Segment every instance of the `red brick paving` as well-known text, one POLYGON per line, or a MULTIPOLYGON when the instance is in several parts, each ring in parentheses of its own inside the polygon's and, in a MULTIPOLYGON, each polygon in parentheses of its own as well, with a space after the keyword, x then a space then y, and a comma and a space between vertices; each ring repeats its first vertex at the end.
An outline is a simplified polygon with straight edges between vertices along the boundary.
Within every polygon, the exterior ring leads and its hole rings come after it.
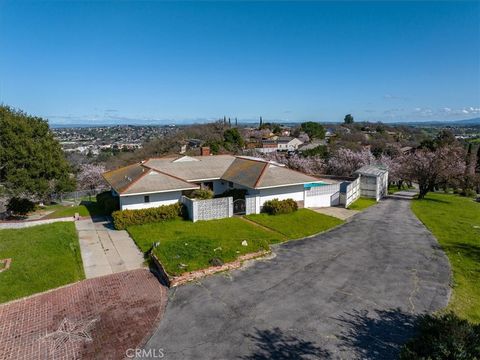
POLYGON ((140 269, 87 280, 42 294, 0 305, 0 359, 5 360, 36 359, 124 359, 126 349, 139 347, 146 341, 163 314, 167 299, 166 290, 148 270, 140 269))

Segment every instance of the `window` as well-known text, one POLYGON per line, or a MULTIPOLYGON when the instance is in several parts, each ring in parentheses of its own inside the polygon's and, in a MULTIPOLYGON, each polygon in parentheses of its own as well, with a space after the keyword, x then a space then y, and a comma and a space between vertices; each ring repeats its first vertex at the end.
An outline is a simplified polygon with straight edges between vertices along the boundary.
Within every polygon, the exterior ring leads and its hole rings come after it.
POLYGON ((228 184, 230 188, 233 188, 233 182, 229 182, 228 184))
POLYGON ((149 203, 150 201, 150 197, 147 195, 148 196, 144 196, 144 201, 145 203, 149 203))

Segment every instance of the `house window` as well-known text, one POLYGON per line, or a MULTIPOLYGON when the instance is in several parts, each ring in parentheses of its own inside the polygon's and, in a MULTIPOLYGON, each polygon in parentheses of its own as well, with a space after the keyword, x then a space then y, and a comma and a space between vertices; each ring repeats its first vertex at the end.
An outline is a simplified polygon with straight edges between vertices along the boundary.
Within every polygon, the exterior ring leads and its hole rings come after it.
POLYGON ((150 202, 150 198, 147 194, 147 196, 144 196, 144 203, 149 203, 150 202))
POLYGON ((233 188, 233 182, 228 181, 230 182, 228 184, 230 188, 233 188))

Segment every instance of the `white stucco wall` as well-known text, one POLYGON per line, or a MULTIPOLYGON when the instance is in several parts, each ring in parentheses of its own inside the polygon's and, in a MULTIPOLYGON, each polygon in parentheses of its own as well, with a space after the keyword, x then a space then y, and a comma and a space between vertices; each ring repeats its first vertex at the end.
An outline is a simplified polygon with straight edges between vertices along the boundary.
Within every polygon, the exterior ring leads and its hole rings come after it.
POLYGON ((161 206, 164 205, 169 205, 177 202, 180 200, 182 193, 181 191, 172 191, 174 192, 154 193, 138 195, 126 195, 120 197, 120 207, 122 210, 129 209, 133 210, 136 209, 141 209, 161 206), (144 196, 147 195, 150 197, 150 202, 145 204, 144 200, 144 196))
POLYGON ((296 201, 304 201, 304 188, 303 184, 301 185, 297 185, 281 187, 264 189, 260 189, 258 193, 260 204, 262 207, 264 202, 277 198, 281 200, 289 199, 290 198, 296 201))

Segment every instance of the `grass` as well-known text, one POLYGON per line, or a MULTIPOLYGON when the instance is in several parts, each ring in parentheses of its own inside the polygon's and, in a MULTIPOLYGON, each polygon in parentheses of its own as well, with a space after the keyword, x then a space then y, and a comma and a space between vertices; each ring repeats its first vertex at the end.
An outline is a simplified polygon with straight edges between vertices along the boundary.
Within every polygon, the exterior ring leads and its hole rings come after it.
POLYGON ((403 185, 400 189, 397 185, 390 185, 388 188, 388 194, 393 194, 399 191, 402 191, 410 189, 414 189, 414 187, 412 186, 403 185))
POLYGON ((360 197, 347 208, 350 210, 356 210, 360 211, 365 209, 376 204, 377 204, 377 201, 375 200, 377 199, 360 197))
POLYGON ((451 310, 461 317, 480 324, 480 203, 476 203, 472 199, 455 195, 436 193, 429 193, 425 199, 412 202, 412 210, 421 221, 428 227, 438 240, 448 257, 453 270, 454 286, 452 298, 446 310, 451 310))
POLYGON ((299 209, 298 211, 288 214, 275 215, 261 214, 248 215, 246 218, 268 228, 269 228, 278 232, 290 239, 296 239, 306 237, 329 229, 343 223, 343 221, 337 218, 325 215, 306 209, 299 209))
POLYGON ((73 223, 56 223, 21 229, 0 230, 0 258, 12 258, 11 267, 0 274, 0 302, 4 302, 54 288, 83 279, 84 275, 77 234, 73 223))
POLYGON ((57 204, 51 205, 44 208, 44 210, 53 210, 53 212, 42 218, 45 219, 49 219, 65 217, 73 217, 77 213, 81 216, 85 217, 90 216, 102 215, 102 211, 98 207, 95 201, 83 201, 78 205, 72 206, 57 204))
POLYGON ((234 261, 238 256, 262 250, 269 250, 269 244, 276 243, 286 240, 285 236, 264 229, 239 218, 230 218, 226 219, 193 222, 181 220, 175 220, 128 227, 128 231, 136 243, 143 252, 150 250, 154 241, 161 244, 153 250, 168 273, 172 275, 179 275, 184 272, 202 269, 211 266, 210 260, 214 258, 220 259, 224 262, 234 261), (247 246, 242 245, 243 240, 247 241, 247 246))

